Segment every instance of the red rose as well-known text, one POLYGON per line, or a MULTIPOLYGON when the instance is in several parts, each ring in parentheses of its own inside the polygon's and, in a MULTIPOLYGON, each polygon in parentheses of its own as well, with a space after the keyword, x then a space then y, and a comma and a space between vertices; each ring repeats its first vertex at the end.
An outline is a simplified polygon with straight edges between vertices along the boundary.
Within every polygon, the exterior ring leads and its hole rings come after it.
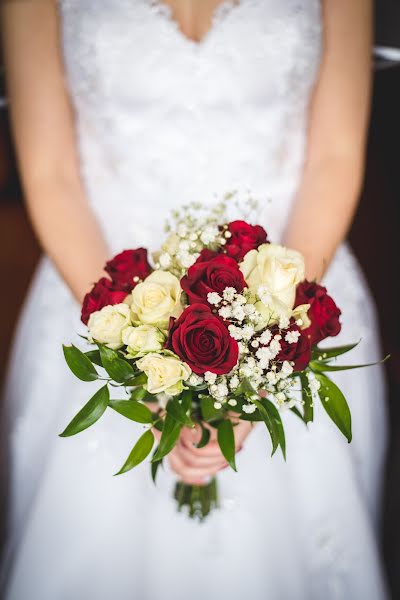
POLYGON ((250 250, 258 248, 262 244, 267 242, 267 234, 263 227, 259 225, 253 226, 242 220, 236 220, 228 224, 228 230, 231 234, 231 237, 227 239, 226 244, 224 247, 228 256, 233 257, 236 261, 240 262, 250 250))
POLYGON ((107 278, 103 277, 95 284, 90 292, 85 295, 82 306, 81 319, 85 325, 88 321, 91 314, 96 311, 101 310, 104 306, 117 304, 123 302, 127 295, 126 291, 116 289, 113 283, 107 278))
POLYGON ((181 280, 181 287, 186 293, 191 304, 198 302, 207 303, 207 295, 211 292, 217 292, 221 294, 226 287, 234 287, 238 292, 242 292, 246 284, 242 273, 239 268, 238 263, 233 259, 225 255, 215 255, 208 259, 208 254, 202 254, 196 262, 189 269, 187 273, 181 280))
POLYGON ((337 336, 341 329, 341 324, 339 320, 341 312, 330 295, 328 295, 326 288, 314 282, 303 281, 297 287, 295 306, 302 304, 310 304, 310 308, 308 312, 311 324, 307 329, 303 330, 310 338, 312 346, 318 343, 328 337, 337 336))
POLYGON ((229 373, 237 363, 238 357, 238 344, 230 335, 226 325, 222 319, 212 313, 210 307, 198 303, 188 306, 179 318, 173 322, 170 328, 167 347, 178 355, 182 360, 188 364, 194 373, 199 374, 209 371, 219 375, 229 373))
POLYGON ((281 362, 285 361, 294 362, 293 369, 298 372, 303 371, 307 366, 311 359, 311 343, 309 338, 297 325, 293 324, 287 329, 281 331, 282 339, 280 340, 281 349, 279 353, 276 357, 277 361, 281 362), (293 333, 299 333, 297 340, 291 343, 285 339, 287 333, 293 333))
POLYGON ((126 250, 117 255, 111 260, 106 263, 105 270, 111 277, 113 282, 118 285, 119 288, 130 292, 135 286, 137 282, 133 281, 134 277, 138 277, 140 280, 144 280, 151 272, 152 270, 147 257, 147 250, 143 248, 139 248, 134 250, 126 250))

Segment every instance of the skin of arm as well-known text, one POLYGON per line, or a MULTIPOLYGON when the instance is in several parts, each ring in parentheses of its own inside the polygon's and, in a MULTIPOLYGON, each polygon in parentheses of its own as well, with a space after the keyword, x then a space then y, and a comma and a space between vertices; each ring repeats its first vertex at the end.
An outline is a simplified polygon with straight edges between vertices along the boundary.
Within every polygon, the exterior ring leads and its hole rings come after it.
POLYGON ((324 49, 320 71, 314 92, 311 105, 308 138, 308 150, 302 180, 283 240, 284 245, 298 250, 305 256, 306 278, 320 280, 334 255, 337 248, 346 236, 356 208, 363 178, 365 143, 369 113, 371 80, 372 0, 337 0, 333 2, 326 0, 322 3, 324 27, 324 49))
POLYGON ((100 229, 90 208, 81 179, 75 136, 74 114, 66 88, 60 46, 59 21, 55 0, 6 0, 1 3, 2 42, 12 127, 26 204, 35 231, 44 250, 51 258, 76 299, 81 302, 84 295, 99 277, 108 255, 107 247, 100 229))
MULTIPOLYGON (((338 246, 346 235, 356 207, 363 175, 365 141, 369 111, 371 72, 372 2, 368 0, 324 0, 323 5, 324 39, 324 49, 320 71, 312 99, 309 124, 307 156, 301 183, 283 240, 286 246, 299 250, 305 257, 307 279, 321 279, 338 246)), ((184 432, 170 457, 170 465, 180 478, 188 483, 200 483, 226 466, 215 441, 200 450, 194 447, 193 442, 197 441, 198 434, 189 430, 184 432)), ((251 430, 249 423, 241 422, 234 429, 237 449, 241 448, 251 430)))

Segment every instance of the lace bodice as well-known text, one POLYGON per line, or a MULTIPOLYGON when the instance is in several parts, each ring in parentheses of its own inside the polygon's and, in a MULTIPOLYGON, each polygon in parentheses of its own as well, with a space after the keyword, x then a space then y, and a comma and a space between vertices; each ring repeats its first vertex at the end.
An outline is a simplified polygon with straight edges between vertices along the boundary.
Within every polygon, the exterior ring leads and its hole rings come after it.
POLYGON ((161 228, 170 208, 189 200, 214 201, 214 196, 233 190, 250 191, 257 196, 266 213, 263 218, 273 235, 279 235, 297 185, 303 160, 308 103, 320 56, 320 4, 318 0, 247 0, 223 2, 215 12, 212 27, 200 43, 191 41, 179 29, 165 4, 152 0, 59 0, 67 84, 76 110, 78 139, 83 174, 89 197, 115 249, 122 245, 147 242, 148 229, 161 228))

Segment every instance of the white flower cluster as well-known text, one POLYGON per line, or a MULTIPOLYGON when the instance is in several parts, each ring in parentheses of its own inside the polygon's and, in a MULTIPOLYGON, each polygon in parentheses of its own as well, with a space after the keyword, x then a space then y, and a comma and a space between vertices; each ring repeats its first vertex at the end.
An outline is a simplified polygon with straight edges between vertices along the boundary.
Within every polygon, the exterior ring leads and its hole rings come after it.
POLYGON ((207 298, 217 314, 230 322, 228 328, 231 336, 238 342, 239 350, 239 360, 234 369, 228 375, 218 376, 212 373, 206 373, 204 379, 208 385, 209 393, 215 400, 214 406, 218 409, 225 404, 236 407, 237 401, 231 397, 245 379, 255 395, 249 397, 249 402, 243 406, 243 411, 250 414, 256 410, 256 406, 252 401, 260 398, 258 392, 262 390, 275 400, 279 407, 292 407, 296 400, 292 397, 293 377, 293 363, 286 361, 275 361, 281 350, 281 340, 284 339, 289 344, 296 344, 300 334, 296 331, 285 330, 278 327, 259 329, 263 321, 263 317, 257 309, 254 302, 254 296, 246 289, 240 294, 233 288, 227 286, 221 295, 215 292, 209 293, 207 298))
POLYGON ((177 211, 173 213, 174 222, 173 226, 167 225, 166 229, 169 235, 166 241, 161 247, 161 251, 154 254, 157 269, 169 271, 179 277, 183 276, 195 262, 204 248, 215 250, 226 244, 226 240, 231 234, 225 227, 220 225, 223 216, 226 210, 227 197, 213 209, 203 214, 204 207, 199 203, 192 203, 183 207, 181 211, 177 211))

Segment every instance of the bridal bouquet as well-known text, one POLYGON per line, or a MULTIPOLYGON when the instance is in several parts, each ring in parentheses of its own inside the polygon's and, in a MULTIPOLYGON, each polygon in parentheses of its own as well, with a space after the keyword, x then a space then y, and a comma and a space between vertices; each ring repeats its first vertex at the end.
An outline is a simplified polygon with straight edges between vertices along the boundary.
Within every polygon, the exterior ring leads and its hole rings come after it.
MULTIPOLYGON (((285 457, 285 433, 281 418, 282 409, 290 409, 306 423, 313 421, 313 406, 317 400, 350 443, 351 439, 351 414, 343 394, 326 373, 352 367, 332 364, 332 359, 352 349, 356 344, 322 349, 318 345, 323 339, 339 334, 341 312, 323 285, 305 280, 303 256, 298 252, 270 242, 263 227, 240 220, 226 223, 224 201, 204 216, 199 205, 190 205, 175 213, 173 225, 167 227, 167 236, 151 267, 146 249, 125 250, 106 263, 105 270, 109 277, 102 277, 86 296, 82 308, 82 320, 87 326, 87 339, 94 348, 84 353, 74 346, 64 346, 65 359, 73 373, 83 381, 101 380, 106 382, 71 421, 61 436, 72 436, 91 426, 110 408, 123 417, 142 424, 144 429, 118 474, 126 473, 147 458, 155 445, 155 429, 161 436, 151 458, 151 470, 154 481, 159 466, 174 447, 183 427, 199 427, 202 435, 197 447, 203 447, 210 441, 210 431, 215 430, 221 452, 230 466, 236 471, 234 429, 239 420, 263 422, 271 439, 272 455, 279 448, 285 457), (116 385, 125 389, 126 399, 111 399, 110 394, 116 385)), ((203 486, 192 486, 177 482, 175 495, 179 508, 186 506, 190 515, 203 519, 218 502, 216 479, 203 486)))

